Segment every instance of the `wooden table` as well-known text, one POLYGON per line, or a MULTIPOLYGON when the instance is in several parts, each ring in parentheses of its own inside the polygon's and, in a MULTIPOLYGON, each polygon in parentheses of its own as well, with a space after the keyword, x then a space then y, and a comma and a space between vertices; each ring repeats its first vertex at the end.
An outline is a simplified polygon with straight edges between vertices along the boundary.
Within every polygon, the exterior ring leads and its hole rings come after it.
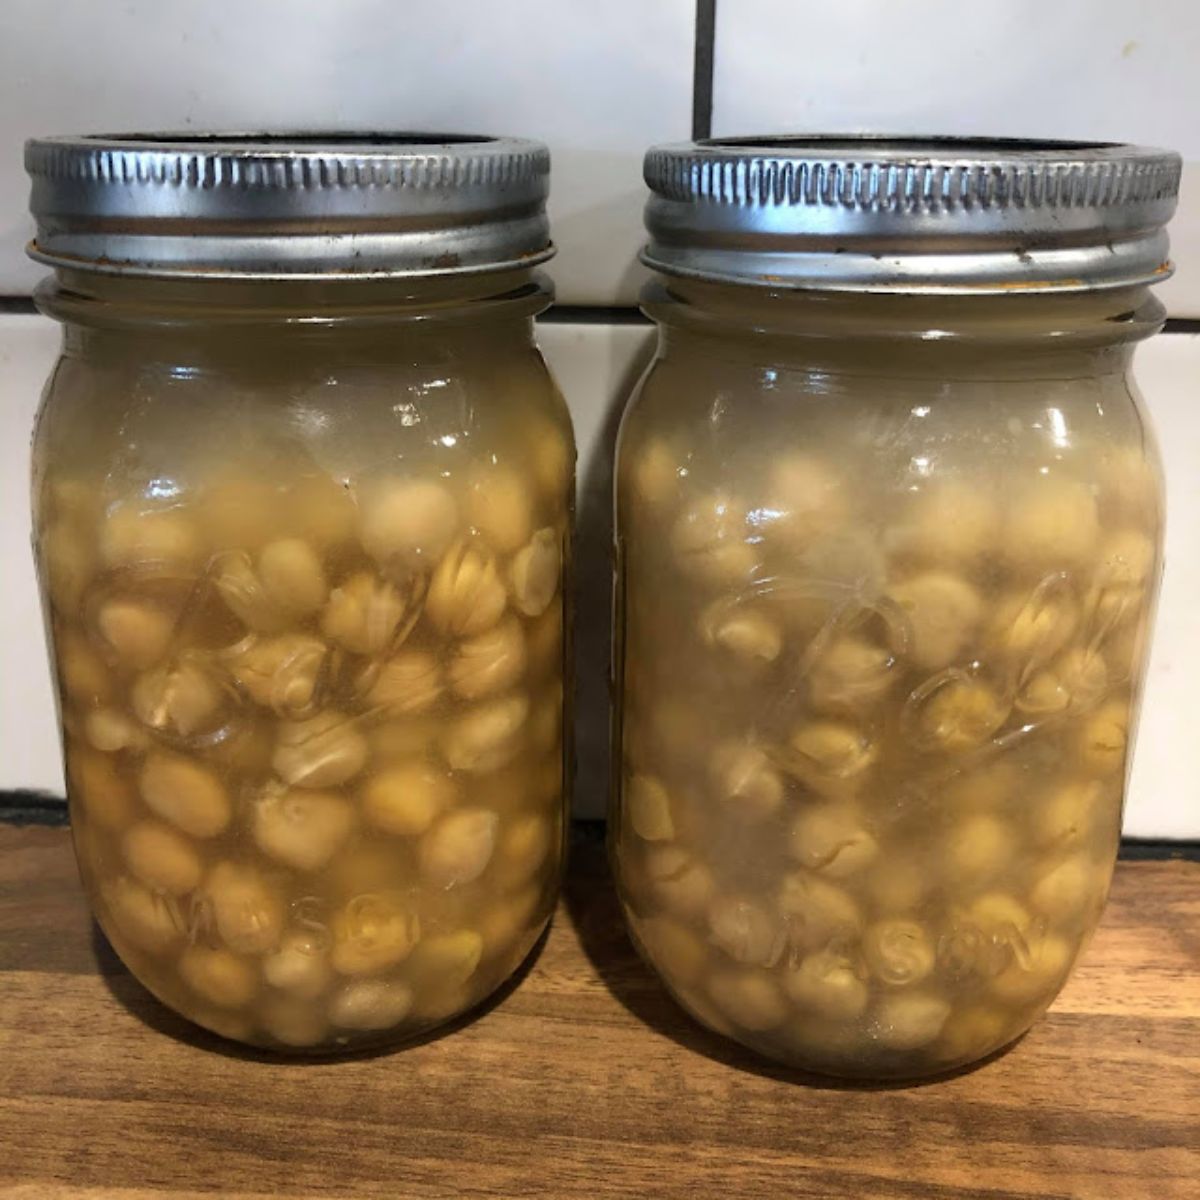
POLYGON ((636 958, 621 928, 595 831, 577 831, 569 890, 539 957, 513 990, 451 1035, 379 1057, 309 1064, 257 1059, 194 1030, 155 1003, 123 969, 88 919, 64 828, 0 826, 0 1196, 281 1196, 698 1198, 755 1196, 833 1198, 1200 1197, 1200 862, 1122 862, 1104 923, 1084 962, 1047 1018, 1010 1052, 974 1071, 919 1087, 863 1088, 792 1077, 689 1022, 636 958))

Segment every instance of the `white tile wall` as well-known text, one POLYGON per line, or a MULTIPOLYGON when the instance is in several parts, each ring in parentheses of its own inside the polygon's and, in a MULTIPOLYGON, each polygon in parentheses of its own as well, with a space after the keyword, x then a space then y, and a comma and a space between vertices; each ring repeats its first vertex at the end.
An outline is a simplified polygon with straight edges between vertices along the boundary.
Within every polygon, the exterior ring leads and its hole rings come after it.
MULTIPOLYGON (((1200 379, 1200 335, 1169 334, 1153 340, 1139 351, 1137 373, 1159 432, 1169 476, 1167 567, 1126 824, 1127 833, 1139 836, 1200 837, 1200 784, 1186 768, 1192 758, 1198 707, 1195 682, 1200 676, 1200 625, 1195 616, 1195 597, 1200 595, 1200 557, 1196 548, 1200 523, 1200 413, 1194 381, 1200 379)), ((542 325, 539 338, 570 402, 579 446, 579 525, 577 549, 577 813, 601 816, 607 787, 609 578, 611 450, 624 398, 652 351, 652 333, 641 325, 556 323, 542 325)), ((27 451, 32 418, 42 380, 56 352, 56 329, 41 317, 9 316, 0 320, 0 663, 0 788, 35 787, 62 794, 53 716, 28 541, 27 451)))
POLYGON ((973 134, 1134 141, 1177 149, 1189 163, 1180 211, 1172 227, 1173 253, 1181 270, 1160 292, 1174 315, 1200 315, 1200 7, 1194 0, 1158 0, 1141 5, 1122 0, 1012 0, 989 4, 946 0, 840 0, 826 5, 788 0, 729 0, 717 4, 713 114, 713 136, 730 136, 752 132, 811 132, 826 131, 973 134))
POLYGON ((551 215, 560 254, 550 268, 566 303, 603 304, 634 301, 641 277, 635 258, 640 238, 641 154, 649 141, 686 138, 690 131, 694 12, 692 0, 606 0, 602 4, 516 0, 223 0, 0 0, 0 295, 29 291, 39 272, 22 254, 29 231, 21 146, 30 134, 185 128, 462 129, 540 137, 551 145, 554 167, 551 215))

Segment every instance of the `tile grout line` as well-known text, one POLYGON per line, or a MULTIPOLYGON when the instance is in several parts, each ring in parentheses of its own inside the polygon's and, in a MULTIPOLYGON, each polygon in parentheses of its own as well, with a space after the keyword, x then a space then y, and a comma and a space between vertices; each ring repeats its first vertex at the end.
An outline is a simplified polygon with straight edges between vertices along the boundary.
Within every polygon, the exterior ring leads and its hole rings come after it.
POLYGON ((696 0, 692 103, 692 126, 691 135, 693 139, 707 138, 712 136, 713 87, 715 39, 716 0, 696 0))

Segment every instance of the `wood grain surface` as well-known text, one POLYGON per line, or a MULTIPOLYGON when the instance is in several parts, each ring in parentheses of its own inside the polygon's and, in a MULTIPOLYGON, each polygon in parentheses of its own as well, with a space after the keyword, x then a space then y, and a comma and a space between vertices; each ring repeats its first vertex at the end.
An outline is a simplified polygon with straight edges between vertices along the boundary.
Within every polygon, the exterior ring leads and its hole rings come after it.
POLYGON ((89 920, 64 829, 0 827, 0 1196, 521 1197, 739 1197, 854 1198, 1145 1197, 1161 1200, 1200 1198, 1200 863, 1123 862, 1101 930, 1059 1002, 1015 1048, 975 1070, 918 1087, 854 1087, 802 1078, 775 1068, 689 1022, 637 959, 623 933, 596 834, 576 834, 568 892, 541 951, 514 988, 448 1034, 397 1052, 343 1061, 281 1062, 250 1055, 195 1030, 154 1002, 124 970, 89 920))

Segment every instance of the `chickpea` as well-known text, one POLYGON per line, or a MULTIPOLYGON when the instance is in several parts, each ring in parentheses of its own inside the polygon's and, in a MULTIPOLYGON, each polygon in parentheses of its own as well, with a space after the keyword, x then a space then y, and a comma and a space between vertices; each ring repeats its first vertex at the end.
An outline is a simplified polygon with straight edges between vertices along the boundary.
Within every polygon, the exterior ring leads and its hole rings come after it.
POLYGON ((318 1045, 328 1037, 328 1025, 324 1017, 309 1000, 285 994, 266 995, 258 1006, 258 1019, 261 1026, 268 1035, 281 1044, 297 1048, 306 1048, 318 1045))
POLYGON ((97 704, 108 699, 112 690, 112 682, 108 671, 103 662, 82 636, 76 632, 56 632, 54 640, 60 683, 65 696, 76 704, 82 706, 97 704))
POLYGON ((325 475, 312 475, 297 480, 289 491, 285 504, 294 529, 301 531, 310 544, 320 551, 348 543, 354 536, 357 519, 357 510, 349 489, 349 484, 325 475))
MULTIPOLYGON (((1031 828, 1035 845, 1042 849, 1067 849, 1088 843, 1098 815, 1104 812, 1104 788, 1098 781, 1074 780, 1057 786, 1040 800, 1030 813, 1031 828)), ((1115 813, 1118 807, 1114 804, 1112 808, 1115 813)))
POLYGON ((258 639, 234 657, 229 664, 234 677, 256 704, 270 708, 281 716, 300 717, 307 715, 318 699, 328 658, 328 647, 320 639, 304 634, 292 633, 270 638, 258 639))
POLYGON ((784 784, 779 774, 771 765, 765 753, 758 747, 747 743, 730 742, 719 745, 713 754, 711 772, 718 798, 748 820, 765 819, 780 809, 784 795, 784 784))
POLYGON ((887 594, 908 616, 913 634, 909 654, 914 664, 923 669, 937 669, 948 665, 962 656, 977 628, 983 612, 983 601, 977 589, 958 576, 945 572, 931 571, 893 584, 887 594))
POLYGON ((675 827, 672 815, 670 799, 665 787, 658 778, 643 774, 635 774, 628 782, 625 801, 630 823, 639 837, 650 842, 670 841, 675 835, 675 827))
POLYGON ((1033 927, 1033 921, 1027 909, 1011 895, 999 891, 985 893, 972 901, 967 910, 967 917, 984 931, 1013 933, 1023 936, 1033 927))
POLYGON ((793 734, 791 744, 805 766, 813 769, 817 775, 833 781, 848 781, 862 774, 874 761, 877 752, 867 736, 855 726, 845 723, 819 721, 804 725, 793 734))
POLYGON ((533 943, 546 917, 539 918, 539 908, 542 903, 542 888, 532 885, 510 897, 491 901, 480 917, 478 928, 483 943, 482 956, 486 961, 519 949, 522 959, 533 943))
POLYGON ((787 970, 783 976, 783 988, 792 1002, 802 1009, 830 1020, 852 1021, 862 1017, 868 1002, 868 989, 855 970, 851 961, 841 954, 831 950, 822 950, 805 957, 796 968, 787 970))
POLYGON ((470 929, 460 929, 453 932, 427 937, 419 943, 405 965, 405 977, 418 992, 461 987, 473 976, 481 960, 484 943, 480 933, 470 929))
POLYGON ((550 856, 557 824, 538 813, 527 813, 513 819, 501 833, 495 856, 495 877, 500 886, 509 889, 524 885, 540 871, 550 856))
POLYGON ((164 511, 140 510, 128 504, 110 509, 100 531, 101 558, 108 567, 116 567, 148 562, 161 562, 184 566, 195 564, 202 554, 202 541, 196 528, 188 518, 176 513, 164 511))
POLYGON ((68 743, 67 764, 67 776, 71 789, 71 800, 80 804, 88 821, 101 828, 111 831, 122 830, 133 818, 136 801, 132 786, 119 772, 110 758, 89 748, 68 743))
POLYGON ((74 613, 96 570, 96 555, 92 540, 69 524, 60 520, 47 527, 41 538, 39 564, 51 600, 60 613, 74 613))
POLYGON ((697 918, 706 910, 714 889, 712 873, 705 865, 676 845, 655 845, 646 852, 645 869, 650 882, 651 891, 658 903, 666 910, 684 918, 697 918))
POLYGON ((1108 877, 1093 865, 1085 854, 1077 853, 1063 859, 1039 876, 1029 895, 1033 908, 1058 923, 1069 923, 1081 917, 1086 910, 1094 906, 1099 907, 1107 890, 1108 877))
POLYGON ((453 496, 439 483, 423 480, 393 480, 385 482, 368 492, 360 513, 359 540, 369 556, 380 564, 396 561, 409 565, 431 565, 439 560, 452 541, 458 524, 458 510, 453 496))
POLYGON ((372 974, 399 964, 410 954, 420 937, 420 924, 416 913, 406 908, 401 898, 387 895, 366 893, 356 896, 334 914, 331 926, 333 941, 331 960, 335 970, 344 975, 372 974))
POLYGON ((737 963, 767 967, 773 966, 784 952, 785 930, 778 917, 753 901, 740 896, 717 896, 710 904, 708 910, 708 924, 711 942, 737 963))
POLYGON ((635 930, 651 963, 661 970, 664 976, 675 984, 692 985, 699 979, 708 960, 708 951, 703 942, 688 926, 668 916, 657 915, 635 923, 635 930))
POLYGON ((708 995, 721 1014, 737 1025, 750 1031, 759 1032, 775 1028, 786 1020, 788 1013, 786 1001, 775 982, 767 972, 753 968, 716 970, 710 975, 707 982, 708 995))
POLYGON ((131 691, 131 705, 139 720, 145 725, 156 730, 169 732, 182 739, 187 739, 212 728, 219 723, 224 697, 216 680, 200 663, 184 659, 173 665, 157 668, 138 677, 131 691))
POLYGON ((1015 957, 1010 965, 991 981, 991 990, 1000 999, 1011 1005, 1025 1004, 1045 1000, 1052 996, 1065 976, 1074 957, 1074 948, 1063 938, 1052 933, 1035 940, 1028 955, 1015 957))
POLYGON ((843 878, 858 872, 875 858, 879 848, 875 838, 861 825, 861 815, 843 803, 823 803, 813 805, 801 811, 792 824, 788 842, 790 855, 807 868, 833 878, 843 878))
POLYGON ((540 616, 527 624, 527 676, 531 679, 537 679, 551 673, 558 674, 562 667, 564 654, 563 635, 563 612, 561 604, 552 605, 540 616))
POLYGON ((458 788, 448 774, 422 759, 404 761, 372 775, 363 786, 362 799, 364 816, 373 825, 386 833, 402 836, 417 836, 423 834, 442 813, 454 806, 458 799, 458 788))
POLYGON ((258 989, 255 970, 251 964, 228 950, 198 944, 187 947, 178 960, 177 969, 184 982, 207 1003, 219 1008, 241 1008, 250 1003, 258 989))
POLYGON ((1100 775, 1118 772, 1124 767, 1128 740, 1128 700, 1115 699, 1105 703, 1085 721, 1079 731, 1078 744, 1080 759, 1085 769, 1094 774, 1100 775))
POLYGON ((677 461, 677 456, 666 442, 660 439, 649 443, 644 447, 634 462, 632 469, 633 485, 641 500, 654 508, 661 508, 677 496, 681 475, 686 474, 677 461))
POLYGON ((789 939, 793 946, 808 950, 825 948, 835 941, 852 941, 858 938, 864 921, 858 903, 848 892, 808 871, 794 871, 784 876, 776 903, 788 927, 789 939))
POLYGON ((309 543, 299 538, 287 538, 267 543, 258 556, 258 574, 265 596, 275 607, 292 616, 301 617, 318 611, 324 604, 329 591, 321 561, 317 553, 309 543))
POLYGON ((444 686, 441 669, 436 658, 428 652, 419 650, 402 650, 382 664, 366 695, 366 702, 373 707, 379 707, 396 716, 414 716, 429 711, 443 694, 444 686))
POLYGON ((1024 686, 1016 698, 1016 708, 1035 715, 1060 713, 1073 709, 1083 710, 1092 707, 1103 697, 1107 684, 1107 670, 1103 657, 1097 653, 1077 648, 1066 652, 1049 667, 1034 674, 1024 686))
POLYGON ((212 867, 203 889, 213 912, 218 933, 227 946, 239 955, 262 955, 274 950, 280 942, 284 921, 284 908, 282 898, 253 866, 222 861, 212 867))
POLYGON ((923 749, 947 753, 961 752, 972 749, 991 738, 1006 721, 1009 711, 1007 703, 985 681, 954 671, 931 681, 932 686, 914 693, 916 704, 913 714, 913 733, 923 749))
POLYGON ((744 519, 744 513, 728 495, 717 494, 706 498, 684 512, 675 523, 671 536, 671 545, 681 568, 689 575, 712 586, 733 585, 747 582, 758 564, 758 552, 747 539, 749 532, 744 519))
POLYGON ((151 889, 176 895, 183 895, 192 891, 199 885, 203 872, 201 859, 189 841, 165 824, 154 820, 143 820, 132 826, 126 831, 121 840, 122 853, 133 875, 151 889))
POLYGON ((381 654, 399 640, 410 613, 408 603, 393 584, 377 578, 369 572, 358 572, 332 591, 321 616, 321 630, 325 637, 354 654, 371 655, 381 654))
POLYGON ((516 471, 501 466, 478 470, 469 484, 466 495, 467 518, 470 525, 477 531, 501 554, 512 554, 529 541, 532 531, 532 497, 526 483, 516 471))
POLYGON ((214 562, 212 579, 217 591, 227 607, 247 628, 262 633, 280 632, 290 620, 268 595, 247 554, 240 551, 224 553, 214 562))
POLYGON ((520 744, 517 736, 528 718, 529 702, 523 695, 515 694, 498 699, 487 701, 473 707, 446 727, 442 737, 442 750, 451 769, 473 772, 488 772, 503 766, 515 756, 520 744))
POLYGON ((530 540, 513 558, 509 568, 509 585, 516 610, 527 617, 537 617, 544 613, 558 591, 562 569, 562 557, 559 537, 553 528, 545 527, 535 532, 530 540))
POLYGON ((142 798, 151 810, 185 833, 197 838, 215 837, 226 829, 232 817, 232 810, 229 798, 219 779, 210 771, 191 759, 163 752, 153 752, 145 759, 139 782, 142 798))
POLYGON ((444 817, 423 836, 419 849, 419 862, 422 878, 431 885, 440 888, 448 888, 472 882, 482 874, 490 861, 495 847, 498 819, 494 812, 480 808, 461 808, 444 817))
POLYGON ((1019 1026, 1015 1026, 1011 1015, 1003 1009, 985 1005, 974 1005, 952 1011, 941 1031, 937 1046, 938 1059, 947 1062, 970 1061, 982 1058, 1010 1041, 1019 1031, 1019 1026))
POLYGON ((329 1015, 332 1024, 339 1027, 367 1031, 387 1030, 401 1023, 413 1007, 413 992, 409 986, 397 980, 357 979, 342 985, 332 999, 329 1015))
POLYGON ((1024 494, 1018 494, 1010 503, 1006 512, 1001 538, 1006 557, 1014 569, 1031 573, 1067 569, 1087 562, 1098 539, 1099 525, 1095 500, 1089 487, 1083 483, 1054 476, 1040 477, 1024 494))
POLYGON ((1079 607, 1071 592, 1053 578, 1049 584, 1043 583, 1031 592, 1013 592, 1000 600, 988 625, 990 636, 1000 651, 1022 665, 1037 664, 1051 660, 1065 648, 1078 628, 1080 617, 1079 607))
POLYGON ((333 972, 328 959, 324 938, 309 930, 295 929, 284 934, 277 949, 264 958, 262 967, 264 980, 273 987, 305 999, 313 999, 325 992, 333 978, 333 972))
POLYGON ((287 783, 297 787, 326 788, 347 782, 359 774, 366 764, 369 754, 367 741, 351 719, 343 714, 327 710, 314 717, 298 722, 281 722, 273 762, 274 768, 287 783))
POLYGON ((302 871, 320 870, 347 841, 354 827, 355 819, 353 809, 345 799, 334 793, 303 789, 269 789, 254 804, 253 833, 258 847, 267 855, 286 865, 302 871))
POLYGON ((1103 540, 1100 550, 1101 567, 1099 574, 1106 583, 1135 586, 1144 584, 1154 566, 1157 556, 1155 543, 1140 530, 1135 528, 1122 528, 1109 535, 1103 540))
POLYGON ((782 635, 777 625, 761 612, 743 608, 730 608, 724 601, 719 603, 702 618, 701 633, 707 643, 724 651, 747 666, 766 666, 777 659, 782 649, 782 635))
POLYGON ((989 813, 970 814, 954 825, 948 833, 942 847, 942 862, 949 876, 961 883, 982 883, 1001 874, 1007 870, 1016 850, 1015 839, 1009 823, 989 813))
POLYGON ((910 912, 918 907, 927 894, 931 883, 929 870, 911 858, 892 858, 883 862, 876 861, 862 879, 862 884, 868 896, 878 910, 885 913, 899 913, 910 912))
POLYGON ((444 634, 455 637, 467 637, 479 635, 491 628, 502 616, 507 600, 507 595, 492 553, 480 543, 467 539, 460 539, 448 551, 433 574, 426 597, 425 614, 435 629, 444 634))
POLYGON ((841 636, 831 640, 811 665, 808 678, 809 693, 813 704, 822 709, 856 709, 869 706, 880 700, 897 680, 896 659, 890 651, 862 638, 851 636, 841 636))
POLYGON ((888 986, 908 986, 920 982, 930 975, 935 965, 935 946, 926 929, 919 923, 910 919, 892 918, 879 921, 868 928, 863 939, 863 954, 868 969, 873 976, 888 986))
POLYGON ((84 733, 89 744, 99 751, 113 753, 128 749, 142 749, 146 743, 146 736, 131 720, 118 710, 110 708, 98 708, 87 713, 84 723, 84 733))
POLYGON ((483 634, 460 642, 448 666, 447 675, 452 691, 467 699, 479 699, 505 690, 521 679, 526 663, 524 639, 519 619, 510 617, 483 634))
POLYGON ((167 613, 148 602, 125 598, 114 597, 105 601, 96 612, 96 626, 102 638, 122 663, 137 670, 143 670, 155 664, 165 655, 170 646, 174 632, 174 619, 167 613))
POLYGON ((901 1051, 913 1050, 932 1042, 938 1037, 951 1011, 949 1003, 936 993, 907 989, 884 993, 878 1001, 874 1012, 873 1029, 880 1043, 890 1049, 901 1051))
POLYGON ((223 1010, 190 1001, 188 1008, 189 1019, 206 1030, 228 1040, 245 1042, 253 1040, 254 1024, 246 1013, 232 1010, 223 1010))
POLYGON ((988 490, 980 488, 978 483, 947 480, 923 486, 898 524, 886 536, 887 547, 899 557, 932 564, 971 564, 994 546, 999 523, 999 515, 995 501, 988 490))
POLYGON ((124 875, 101 881, 100 889, 103 902, 118 933, 135 948, 154 954, 165 954, 183 942, 185 923, 176 898, 157 893, 124 875))
POLYGON ((776 461, 768 476, 769 509, 778 514, 770 528, 771 535, 780 537, 791 547, 802 548, 846 519, 849 508, 842 481, 832 468, 818 459, 806 454, 793 454, 776 461))

